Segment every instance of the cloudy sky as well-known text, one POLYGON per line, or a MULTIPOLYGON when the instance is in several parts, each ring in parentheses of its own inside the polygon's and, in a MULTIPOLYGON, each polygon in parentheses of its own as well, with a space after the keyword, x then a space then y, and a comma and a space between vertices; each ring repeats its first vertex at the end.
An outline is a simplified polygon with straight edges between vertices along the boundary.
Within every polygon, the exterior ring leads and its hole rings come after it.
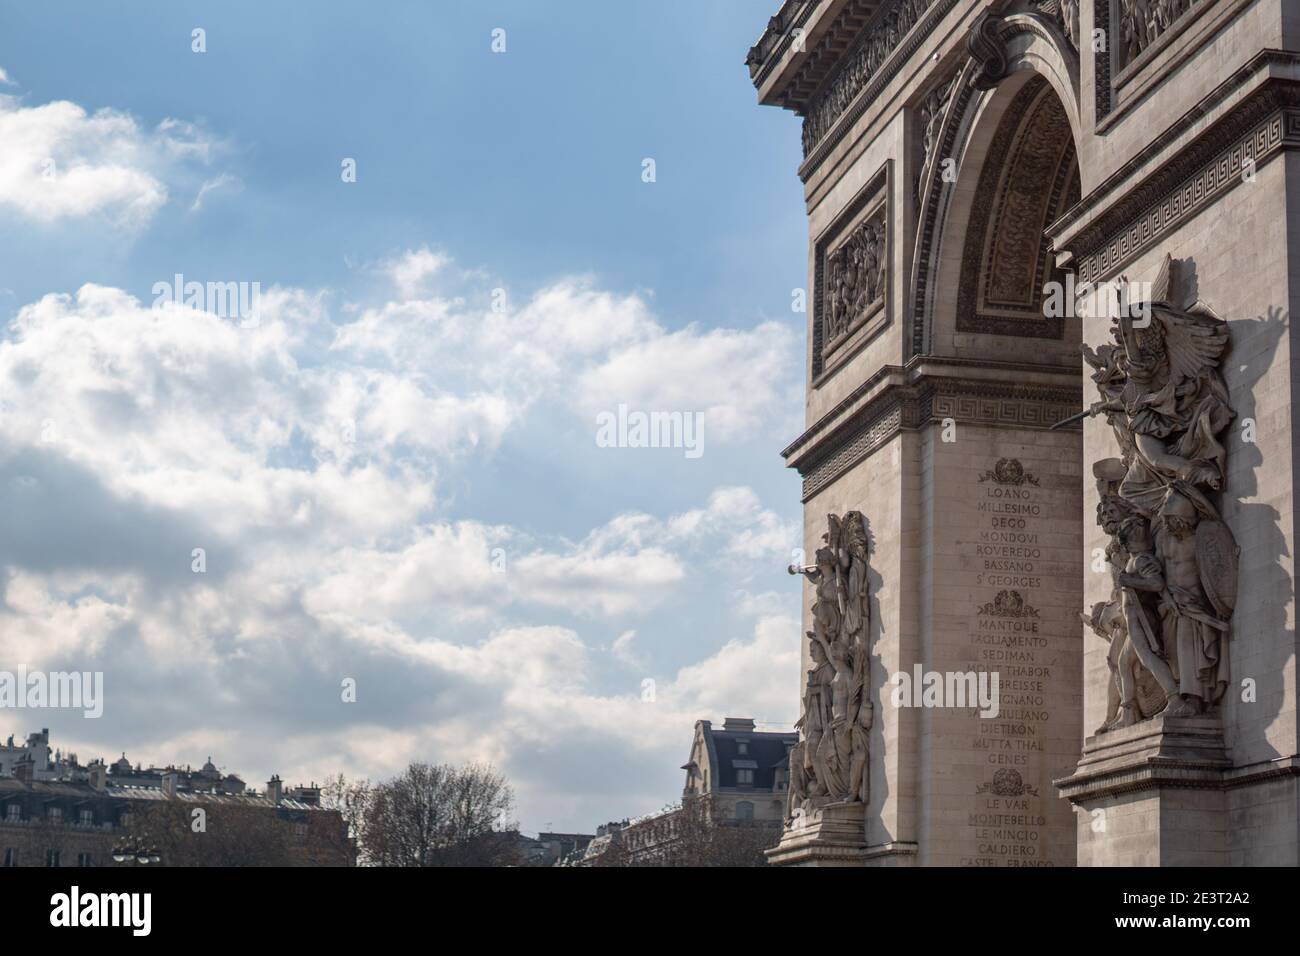
POLYGON ((795 118, 756 105, 743 60, 776 2, 485 2, 5 4, 0 20, 0 669, 103 671, 106 713, 97 722, 66 711, 0 711, 0 737, 50 726, 55 744, 91 756, 199 764, 208 756, 258 786, 276 771, 291 784, 336 773, 381 779, 412 761, 491 761, 512 779, 523 829, 579 829, 656 809, 678 796, 694 720, 742 714, 787 729, 797 713, 799 585, 782 571, 798 541, 798 483, 777 454, 801 427, 803 316, 790 308, 806 259, 795 118), (618 408, 703 414, 703 450, 597 447, 597 416, 618 408), (186 281, 260 284, 255 317, 158 300, 179 273, 186 281), (356 681, 356 703, 341 700, 346 678, 356 681))

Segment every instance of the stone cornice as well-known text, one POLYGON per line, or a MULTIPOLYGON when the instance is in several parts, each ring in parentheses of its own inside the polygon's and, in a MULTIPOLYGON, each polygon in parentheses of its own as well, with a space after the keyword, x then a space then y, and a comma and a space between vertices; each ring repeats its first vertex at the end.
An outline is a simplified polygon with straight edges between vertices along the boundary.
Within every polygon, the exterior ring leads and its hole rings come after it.
POLYGON ((957 0, 786 0, 745 59, 761 103, 787 108, 804 117, 804 150, 807 166, 821 161, 814 154, 837 141, 842 131, 860 116, 872 98, 898 73, 936 23, 957 5, 957 0))
MULTIPOLYGON (((887 44, 884 59, 872 66, 869 54, 876 35, 881 30, 888 32, 888 14, 879 18, 870 30, 860 31, 855 45, 841 56, 839 64, 806 105, 803 141, 805 159, 799 175, 806 180, 810 172, 823 162, 848 129, 863 115, 871 103, 914 55, 936 24, 956 6, 958 0, 925 0, 928 5, 913 23, 902 22, 892 45, 887 44)), ((897 3, 893 9, 913 10, 909 4, 897 3)))
POLYGON ((1232 766, 1224 741, 1222 729, 1217 719, 1197 718, 1157 718, 1087 738, 1079 765, 1071 776, 1053 782, 1061 795, 1076 804, 1127 793, 1166 788, 1223 791, 1271 780, 1300 775, 1300 757, 1291 756, 1239 767, 1232 766))
POLYGON ((888 843, 868 846, 863 855, 864 859, 869 860, 891 857, 914 857, 918 855, 918 843, 905 841, 893 841, 888 843))
POLYGON ((754 85, 761 90, 784 57, 789 53, 793 42, 793 30, 806 24, 820 0, 785 0, 778 12, 770 18, 764 32, 756 43, 749 50, 745 61, 754 85))
POLYGON ((804 116, 813 98, 873 17, 896 0, 786 0, 745 60, 763 104, 780 106, 804 116))
MULTIPOLYGON (((1289 67, 1300 68, 1300 53, 1274 49, 1260 51, 1205 97, 1152 139, 1153 144, 1174 142, 1186 133, 1216 108, 1230 99, 1234 93, 1248 85, 1258 76, 1275 67, 1289 67)), ((1137 150, 1131 159, 1094 188, 1052 226, 1053 232, 1060 233, 1073 227, 1089 213, 1114 197, 1150 158, 1150 150, 1137 150)))
POLYGON ((918 356, 905 366, 884 366, 783 451, 788 466, 797 469, 803 478, 803 497, 805 501, 904 430, 918 430, 933 422, 949 419, 962 423, 1024 428, 1047 428, 1082 408, 1082 387, 1077 370, 1029 364, 918 356))
POLYGON ((1271 780, 1300 776, 1300 759, 1292 757, 1241 768, 1211 768, 1194 761, 1153 761, 1147 765, 1122 768, 1088 774, 1077 774, 1054 782, 1061 796, 1074 802, 1162 788, 1226 791, 1271 780))
MULTIPOLYGON (((1300 106, 1300 81, 1271 77, 1196 138, 1135 185, 1133 181, 1150 155, 1142 150, 1049 227, 1058 249, 1072 259, 1081 279, 1095 280, 1111 273, 1162 238, 1196 212, 1241 181, 1241 164, 1248 158, 1257 167, 1281 150, 1300 146, 1300 130, 1288 119, 1300 106)), ((1203 118, 1269 69, 1277 66, 1300 67, 1300 54, 1276 50, 1261 51, 1224 83, 1155 138, 1154 142, 1171 142, 1186 134, 1203 118)))

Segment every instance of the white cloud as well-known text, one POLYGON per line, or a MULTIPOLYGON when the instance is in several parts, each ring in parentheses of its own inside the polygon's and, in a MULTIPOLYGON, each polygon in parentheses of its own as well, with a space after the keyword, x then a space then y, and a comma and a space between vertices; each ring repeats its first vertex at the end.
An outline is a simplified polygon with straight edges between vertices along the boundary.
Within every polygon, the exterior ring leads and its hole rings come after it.
POLYGON ((797 525, 764 508, 754 490, 741 486, 729 486, 712 491, 706 508, 688 511, 670 520, 668 530, 673 537, 683 539, 697 538, 707 534, 725 538, 725 557, 730 560, 737 558, 769 562, 789 553, 802 539, 797 525))
POLYGON ((219 189, 228 188, 238 189, 242 184, 238 178, 228 174, 222 173, 215 177, 204 181, 200 187, 190 207, 190 212, 197 212, 201 210, 208 195, 219 189))
POLYGON ((0 631, 4 632, 3 648, 5 661, 20 662, 29 669, 40 669, 71 654, 95 654, 101 649, 106 636, 130 617, 125 607, 93 594, 60 593, 52 589, 37 575, 1 569, 4 601, 0 605, 0 631))
POLYGON ((693 327, 654 336, 613 351, 600 363, 583 371, 577 382, 576 403, 590 416, 626 403, 632 410, 703 412, 705 434, 712 440, 742 440, 760 433, 787 430, 791 410, 800 407, 791 389, 790 360, 799 353, 792 330, 775 322, 766 322, 751 330, 718 329, 702 332, 693 327))
MULTIPOLYGON (((468 305, 465 299, 434 296, 391 303, 363 310, 357 320, 340 327, 332 349, 360 357, 381 357, 406 376, 461 382, 463 387, 488 388, 510 396, 513 405, 522 409, 544 397, 566 407, 594 429, 595 415, 626 403, 632 410, 702 412, 707 441, 741 442, 763 434, 787 434, 797 429, 800 384, 795 333, 781 324, 767 321, 750 330, 687 328, 670 332, 656 319, 644 298, 636 295, 619 296, 593 288, 590 278, 570 278, 546 286, 519 306, 500 311, 468 305)), ((423 261, 426 251, 406 255, 423 261)))
POLYGON ((0 139, 6 146, 0 153, 0 207, 7 207, 28 220, 48 223, 99 216, 116 227, 137 228, 148 223, 167 201, 170 181, 189 176, 187 166, 211 162, 217 144, 195 125, 167 119, 150 131, 129 113, 105 108, 91 113, 76 103, 60 101, 26 107, 17 96, 0 95, 0 139))
MULTIPOLYGON (((553 767, 599 754, 643 761, 627 785, 665 797, 658 767, 675 768, 695 719, 732 713, 788 722, 797 699, 798 622, 773 602, 744 602, 732 634, 712 623, 684 659, 669 608, 707 565, 713 594, 734 594, 752 569, 785 562, 796 530, 747 487, 723 486, 677 514, 599 513, 572 539, 546 511, 529 528, 458 514, 455 493, 469 482, 502 482, 501 496, 537 495, 529 472, 493 471, 491 454, 515 429, 553 427, 552 413, 582 414, 573 386, 634 354, 687 354, 690 374, 732 379, 726 364, 744 357, 764 369, 781 336, 769 328, 725 334, 666 331, 641 297, 612 294, 576 278, 552 284, 503 314, 466 305, 474 296, 378 303, 341 327, 330 314, 331 294, 273 287, 264 291, 256 329, 177 305, 150 308, 122 290, 87 284, 72 295, 49 295, 20 309, 0 342, 0 508, 9 521, 0 540, 0 658, 105 669, 113 733, 147 741, 161 761, 202 740, 241 773, 395 772, 406 759, 493 759, 518 781, 523 799, 579 816, 601 804, 589 781, 560 779, 553 767), (337 706, 342 675, 358 677, 362 703, 352 712, 337 706), (667 667, 651 704, 639 682, 655 666, 667 667), (190 571, 193 547, 207 549, 207 573, 190 571), (268 732, 249 742, 249 714, 268 732)), ((747 433, 745 402, 776 405, 781 372, 767 387, 700 389, 711 409, 734 402, 732 438, 747 433)), ((665 401, 687 395, 679 382, 662 385, 665 401)), ((629 383, 635 395, 658 401, 641 380, 629 383)))
MULTIPOLYGON (((466 709, 437 725, 386 734, 382 748, 354 754, 359 771, 374 776, 393 774, 408 761, 433 752, 454 761, 491 761, 519 785, 522 806, 531 808, 563 806, 567 788, 554 780, 532 781, 528 769, 538 759, 566 757, 581 761, 615 790, 627 783, 607 780, 614 760, 631 760, 660 782, 652 792, 625 797, 624 812, 646 811, 672 798, 677 766, 689 748, 691 728, 696 720, 748 715, 762 721, 762 729, 790 729, 797 709, 799 666, 798 619, 775 615, 757 620, 750 635, 729 640, 719 650, 655 683, 651 695, 638 674, 617 692, 602 692, 593 685, 593 653, 574 630, 558 627, 522 627, 497 631, 476 647, 416 641, 391 632, 373 638, 386 650, 413 665, 452 674, 474 686, 474 693, 457 701, 466 709)), ((582 790, 583 781, 572 781, 574 791, 582 790)), ((618 641, 631 642, 626 633, 618 641)))
POLYGON ((636 650, 636 630, 628 630, 619 635, 611 645, 610 650, 615 659, 627 667, 643 669, 647 666, 646 658, 636 650))
POLYGON ((403 299, 409 299, 415 296, 425 285, 428 279, 443 269, 451 261, 447 256, 432 251, 426 246, 416 250, 408 250, 399 257, 386 263, 384 270, 393 282, 403 299))

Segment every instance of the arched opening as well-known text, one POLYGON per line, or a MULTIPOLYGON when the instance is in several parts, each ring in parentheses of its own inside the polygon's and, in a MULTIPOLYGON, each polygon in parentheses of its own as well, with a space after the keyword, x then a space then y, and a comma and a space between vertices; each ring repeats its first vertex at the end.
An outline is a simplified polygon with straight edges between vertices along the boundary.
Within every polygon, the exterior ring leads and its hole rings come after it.
POLYGON ((1060 340, 1064 333, 1064 316, 1044 311, 1044 288, 1048 282, 1065 283, 1065 274, 1056 267, 1046 228, 1081 197, 1077 155, 1069 123, 1059 99, 1044 79, 1033 79, 1016 94, 997 128, 981 170, 967 228, 956 310, 956 331, 1060 340))
POLYGON ((1066 275, 1057 267, 1048 228, 1081 197, 1078 156, 1071 122, 1054 86, 1038 73, 1026 69, 1013 75, 974 107, 968 133, 957 158, 957 174, 938 237, 939 245, 929 348, 931 354, 1077 368, 1082 331, 1078 318, 1044 309, 1045 291, 1051 282, 1066 287, 1066 275))

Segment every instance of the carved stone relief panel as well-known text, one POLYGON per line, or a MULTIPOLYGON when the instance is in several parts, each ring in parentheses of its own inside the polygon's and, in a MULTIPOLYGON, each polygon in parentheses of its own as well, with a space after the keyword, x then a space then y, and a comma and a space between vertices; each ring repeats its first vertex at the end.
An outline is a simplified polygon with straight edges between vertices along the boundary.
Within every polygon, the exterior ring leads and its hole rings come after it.
POLYGON ((1128 65, 1159 40, 1176 22, 1196 8, 1208 5, 1214 0, 1118 0, 1118 20, 1121 63, 1128 65))
POLYGON ((1109 39, 1106 48, 1095 52, 1095 69, 1097 97, 1097 117, 1100 122, 1123 102, 1132 99, 1132 94, 1122 92, 1122 88, 1140 74, 1159 52, 1174 43, 1177 36, 1215 5, 1216 0, 1094 0, 1094 29, 1102 32, 1109 39))
POLYGON ((831 371, 880 330, 888 321, 891 233, 888 196, 889 170, 887 165, 873 178, 829 229, 816 241, 813 346, 813 380, 831 371))

